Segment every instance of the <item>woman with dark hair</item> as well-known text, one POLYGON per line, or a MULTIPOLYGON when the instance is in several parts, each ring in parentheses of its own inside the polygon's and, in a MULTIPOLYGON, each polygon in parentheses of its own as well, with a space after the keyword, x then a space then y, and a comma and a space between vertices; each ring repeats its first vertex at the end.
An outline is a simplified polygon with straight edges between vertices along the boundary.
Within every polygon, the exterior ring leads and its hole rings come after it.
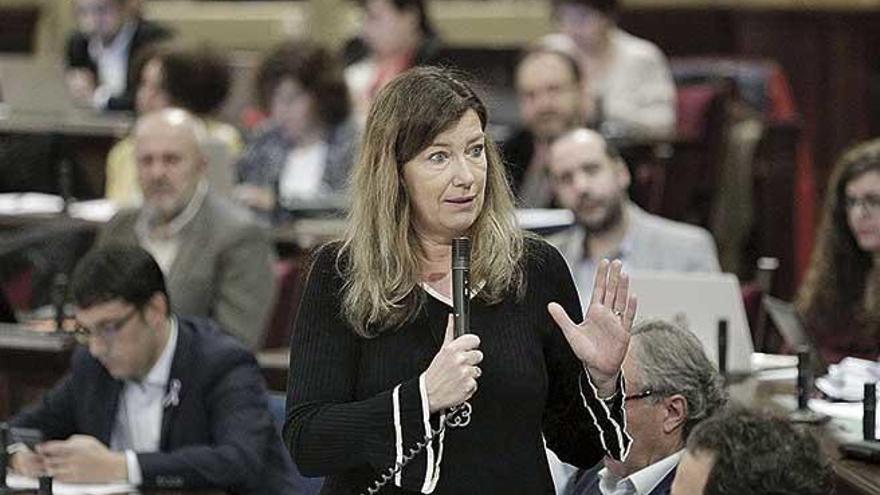
POLYGON ((414 66, 430 64, 436 61, 441 43, 428 17, 426 2, 422 0, 362 0, 364 14, 361 35, 346 46, 346 59, 350 62, 345 72, 346 80, 352 94, 356 113, 361 119, 365 118, 371 101, 382 87, 399 74, 414 66))
MULTIPOLYGON (((220 53, 204 45, 196 47, 172 44, 153 46, 136 62, 140 76, 135 96, 135 110, 140 115, 171 107, 183 108, 200 118, 208 134, 207 146, 211 147, 209 156, 223 164, 210 163, 231 168, 232 159, 241 152, 243 145, 240 134, 235 127, 213 117, 229 93, 231 77, 227 61, 220 53)), ((105 196, 120 206, 135 206, 141 203, 141 194, 137 179, 133 140, 127 137, 115 145, 108 154, 106 173, 105 196)))
POLYGON ((484 104, 469 86, 442 69, 421 67, 402 74, 379 92, 367 118, 364 140, 353 176, 352 203, 343 240, 323 247, 315 254, 291 342, 286 423, 283 436, 300 470, 306 475, 326 475, 322 494, 363 493, 377 480, 384 493, 553 493, 544 442, 564 461, 589 468, 606 455, 622 460, 632 441, 624 430, 622 365, 637 304, 619 262, 601 262, 586 320, 579 325, 571 321, 583 314, 570 273, 560 253, 539 238, 524 233, 516 226, 514 203, 499 153, 486 132, 488 117, 484 104), (462 235, 471 238, 470 333, 453 338, 451 240, 462 235))
POLYGON ((827 363, 836 363, 848 355, 874 360, 880 353, 880 272, 876 261, 880 252, 880 139, 875 139, 851 148, 842 155, 833 172, 829 183, 822 224, 817 233, 816 246, 805 281, 798 294, 796 304, 808 330, 817 342, 820 353, 827 363))
POLYGON ((288 41, 276 46, 265 58, 258 69, 255 85, 259 104, 269 115, 269 126, 248 143, 237 167, 240 184, 235 188, 235 195, 240 201, 258 212, 283 220, 291 209, 320 206, 335 207, 343 204, 342 195, 354 157, 357 135, 356 126, 350 118, 350 101, 340 64, 329 51, 307 41, 288 41))

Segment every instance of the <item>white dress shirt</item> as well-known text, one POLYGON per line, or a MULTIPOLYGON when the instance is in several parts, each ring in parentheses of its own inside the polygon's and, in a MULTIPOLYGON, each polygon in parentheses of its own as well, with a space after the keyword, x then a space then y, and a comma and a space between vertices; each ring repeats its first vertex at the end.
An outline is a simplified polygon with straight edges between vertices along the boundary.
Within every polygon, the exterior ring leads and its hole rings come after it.
POLYGON ((179 384, 174 387, 168 387, 169 379, 178 336, 177 319, 172 316, 169 320, 170 329, 168 341, 155 364, 142 381, 138 382, 126 380, 120 395, 116 418, 111 435, 111 449, 117 451, 125 451, 128 474, 128 482, 134 485, 140 485, 142 481, 142 473, 135 452, 157 452, 160 446, 163 411, 170 396, 179 393, 179 384))
POLYGON ((126 88, 127 84, 129 60, 129 48, 136 29, 135 21, 129 21, 123 25, 110 44, 106 44, 98 37, 92 37, 88 44, 88 52, 97 67, 99 84, 96 89, 93 98, 93 103, 96 108, 101 109, 105 108, 109 99, 122 94, 126 88))
POLYGON ((154 225, 155 212, 148 206, 144 206, 136 224, 135 229, 140 245, 154 257, 163 273, 167 277, 179 250, 180 244, 180 232, 195 216, 203 203, 208 191, 207 183, 203 178, 198 185, 190 201, 184 209, 168 223, 163 225, 154 225))
POLYGON ((329 148, 325 141, 320 141, 307 146, 296 147, 289 153, 284 167, 279 178, 279 199, 282 206, 289 207, 296 204, 297 200, 314 200, 322 193, 327 192, 322 189, 322 181, 326 165, 329 148))
POLYGON ((599 482, 599 489, 602 495, 648 495, 678 464, 684 451, 679 451, 624 478, 622 480, 609 471, 607 467, 603 468, 598 472, 599 482))

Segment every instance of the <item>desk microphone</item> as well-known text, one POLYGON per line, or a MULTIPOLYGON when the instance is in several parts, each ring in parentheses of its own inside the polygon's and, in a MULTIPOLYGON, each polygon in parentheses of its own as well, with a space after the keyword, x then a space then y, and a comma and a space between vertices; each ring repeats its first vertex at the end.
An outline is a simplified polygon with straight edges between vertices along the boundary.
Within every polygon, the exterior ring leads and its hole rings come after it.
POLYGON ((813 388, 813 377, 810 352, 805 347, 798 350, 797 380, 796 384, 797 390, 797 409, 789 414, 789 420, 796 423, 817 424, 827 422, 830 418, 828 415, 814 411, 809 408, 809 401, 813 388))
POLYGON ((470 258, 470 240, 466 237, 457 237, 452 240, 452 282, 454 325, 454 337, 457 338, 462 335, 469 332, 469 301, 470 295, 469 280, 470 258))
POLYGON ((719 374, 723 377, 727 377, 727 359, 728 337, 728 323, 727 319, 722 319, 718 320, 717 338, 718 366, 719 374))
POLYGON ((12 493, 7 484, 6 479, 9 461, 8 447, 11 442, 11 438, 9 425, 6 423, 0 423, 0 495, 6 495, 12 493))
POLYGON ((865 383, 864 386, 863 411, 863 439, 867 441, 871 441, 876 439, 875 427, 876 427, 876 383, 865 383))

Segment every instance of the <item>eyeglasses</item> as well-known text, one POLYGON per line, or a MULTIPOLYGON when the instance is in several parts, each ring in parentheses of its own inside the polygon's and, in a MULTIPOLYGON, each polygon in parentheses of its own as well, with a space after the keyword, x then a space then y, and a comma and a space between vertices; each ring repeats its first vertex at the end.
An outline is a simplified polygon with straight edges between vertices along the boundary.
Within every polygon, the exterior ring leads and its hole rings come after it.
POLYGON ((851 212, 860 206, 861 206, 866 214, 873 216, 880 214, 880 195, 869 194, 863 197, 845 197, 844 204, 847 212, 851 212))
POLYGON ((649 388, 640 392, 629 395, 624 397, 624 401, 632 401, 642 399, 653 396, 656 392, 649 388))
POLYGON ((133 316, 139 312, 139 308, 134 308, 125 316, 115 321, 107 323, 95 328, 91 328, 84 326, 77 322, 75 327, 72 333, 77 342, 86 346, 90 339, 95 335, 99 335, 104 342, 112 340, 119 331, 130 321, 133 316))

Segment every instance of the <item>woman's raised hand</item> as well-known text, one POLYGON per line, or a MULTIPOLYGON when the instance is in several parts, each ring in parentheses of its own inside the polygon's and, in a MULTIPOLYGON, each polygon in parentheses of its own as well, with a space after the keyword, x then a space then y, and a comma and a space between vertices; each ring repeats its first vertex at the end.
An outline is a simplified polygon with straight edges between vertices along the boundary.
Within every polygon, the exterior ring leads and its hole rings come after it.
POLYGON ((430 413, 456 406, 468 400, 477 391, 477 381, 481 374, 481 370, 477 365, 484 359, 481 351, 477 349, 480 343, 479 337, 473 334, 465 334, 453 340, 453 318, 451 313, 448 319, 443 345, 433 359, 427 370, 425 379, 430 413))
POLYGON ((582 323, 575 324, 560 305, 554 302, 548 305, 548 310, 557 324, 562 330, 570 346, 590 374, 591 379, 602 397, 612 395, 616 388, 616 380, 629 343, 630 331, 636 314, 637 302, 636 296, 629 293, 629 278, 622 270, 622 263, 617 260, 610 263, 606 260, 602 260, 599 265, 588 310, 582 323))

